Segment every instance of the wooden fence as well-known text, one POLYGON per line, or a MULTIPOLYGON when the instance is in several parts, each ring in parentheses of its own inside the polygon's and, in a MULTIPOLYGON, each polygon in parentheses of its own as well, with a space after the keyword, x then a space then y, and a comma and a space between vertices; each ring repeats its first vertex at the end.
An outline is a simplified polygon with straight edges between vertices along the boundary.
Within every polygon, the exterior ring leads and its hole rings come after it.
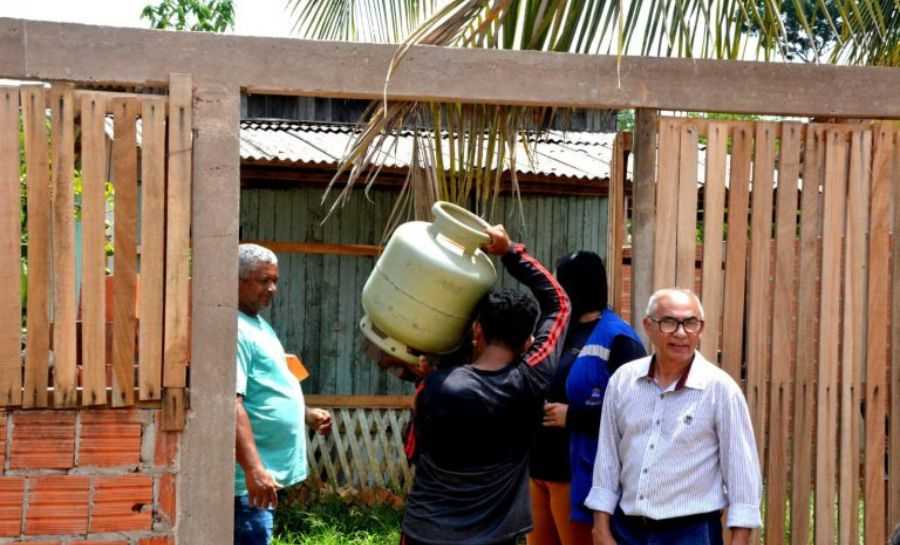
POLYGON ((183 427, 188 364, 191 183, 191 77, 173 74, 168 95, 141 95, 80 90, 64 85, 32 84, 0 87, 0 347, 0 405, 29 408, 101 405, 129 406, 139 402, 163 404, 164 426, 175 430, 183 427), (20 232, 20 206, 28 212, 24 232, 20 232), (24 196, 20 189, 20 175, 27 187, 24 196), (81 285, 76 285, 76 269, 81 271, 81 285), (19 123, 25 136, 19 145, 19 123), (107 127, 112 126, 113 138, 108 138, 107 127), (20 303, 26 293, 25 313, 20 303))
POLYGON ((900 263, 896 233, 900 211, 900 143, 895 125, 876 123, 837 125, 786 123, 720 123, 660 117, 654 285, 693 288, 702 293, 707 323, 701 350, 744 385, 755 429, 766 486, 764 543, 790 542, 795 545, 817 544, 884 543, 900 498, 900 371, 898 328, 900 263), (698 229, 703 232, 702 287, 695 284, 694 265, 698 229), (698 220, 698 174, 703 174, 702 218, 698 220), (698 170, 701 143, 705 144, 705 173, 698 170))
POLYGON ((411 417, 412 396, 339 396, 315 395, 306 397, 308 405, 327 408, 332 412, 334 424, 332 433, 325 437, 311 432, 308 450, 310 474, 321 481, 344 487, 351 487, 358 490, 370 488, 388 488, 397 492, 408 492, 412 486, 413 472, 404 452, 404 431, 411 417))

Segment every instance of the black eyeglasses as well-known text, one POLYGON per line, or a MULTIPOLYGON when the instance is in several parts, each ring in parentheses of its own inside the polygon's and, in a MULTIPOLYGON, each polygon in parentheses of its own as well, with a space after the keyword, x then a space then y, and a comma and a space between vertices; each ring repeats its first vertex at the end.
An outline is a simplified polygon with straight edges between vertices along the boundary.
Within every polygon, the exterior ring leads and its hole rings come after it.
POLYGON ((677 331, 680 325, 686 333, 693 334, 700 332, 704 325, 704 321, 695 317, 691 317, 681 320, 671 317, 665 317, 658 319, 651 317, 649 319, 657 324, 661 332, 669 334, 677 331))

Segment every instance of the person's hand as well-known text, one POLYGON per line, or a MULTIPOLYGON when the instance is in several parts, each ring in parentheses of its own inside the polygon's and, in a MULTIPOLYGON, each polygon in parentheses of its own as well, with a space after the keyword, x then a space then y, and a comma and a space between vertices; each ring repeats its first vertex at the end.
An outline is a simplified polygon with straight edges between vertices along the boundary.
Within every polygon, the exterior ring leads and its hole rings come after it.
POLYGON ((611 532, 610 523, 611 515, 601 511, 595 511, 593 514, 592 539, 592 545, 617 545, 617 544, 611 532))
POLYGON ((327 435, 331 432, 332 426, 332 415, 326 410, 318 408, 311 408, 307 407, 306 412, 306 421, 315 431, 321 435, 327 435))
POLYGON ((548 427, 555 427, 564 428, 566 424, 568 405, 563 403, 545 403, 544 406, 543 426, 548 427))
POLYGON ((245 472, 245 481, 247 486, 249 497, 249 503, 251 507, 274 509, 277 505, 277 491, 280 487, 264 467, 260 467, 249 472, 245 472))
POLYGON ((411 364, 405 361, 380 351, 380 359, 377 360, 378 367, 400 379, 406 381, 417 382, 429 374, 434 369, 426 356, 419 356, 417 363, 411 364))
POLYGON ((618 545, 611 533, 608 529, 604 530, 600 528, 595 524, 592 530, 592 541, 593 545, 618 545))
POLYGON ((730 545, 748 545, 750 540, 751 532, 750 528, 743 528, 735 527, 731 529, 730 542, 729 540, 730 545))
POLYGON ((420 380, 428 376, 434 369, 430 361, 425 355, 419 357, 417 365, 410 371, 415 374, 420 380))
POLYGON ((511 240, 504 227, 501 223, 485 229, 490 238, 492 239, 481 247, 486 253, 496 255, 505 255, 511 246, 511 240))

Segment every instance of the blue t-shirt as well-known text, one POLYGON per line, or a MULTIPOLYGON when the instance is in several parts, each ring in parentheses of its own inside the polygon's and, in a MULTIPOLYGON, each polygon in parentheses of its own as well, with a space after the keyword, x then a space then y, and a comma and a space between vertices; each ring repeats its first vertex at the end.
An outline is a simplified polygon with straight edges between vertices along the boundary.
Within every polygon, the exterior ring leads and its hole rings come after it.
MULTIPOLYGON (((284 349, 270 325, 260 316, 249 316, 239 311, 238 317, 236 394, 242 395, 260 458, 264 466, 279 486, 286 487, 304 480, 307 476, 305 409, 303 394, 299 383, 287 366, 284 349)), ((235 496, 247 495, 245 475, 240 465, 236 463, 235 476, 235 496)))

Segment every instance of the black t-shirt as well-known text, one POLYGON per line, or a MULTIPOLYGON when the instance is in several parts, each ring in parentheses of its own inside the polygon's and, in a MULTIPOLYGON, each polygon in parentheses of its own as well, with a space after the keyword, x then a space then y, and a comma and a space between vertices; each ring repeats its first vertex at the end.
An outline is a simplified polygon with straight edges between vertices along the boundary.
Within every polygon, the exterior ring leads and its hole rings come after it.
MULTIPOLYGON (((541 426, 536 435, 530 458, 530 474, 532 478, 549 481, 568 482, 570 478, 569 447, 569 436, 566 428, 550 427, 541 426)), ((558 368, 547 394, 546 402, 567 403, 566 382, 571 367, 596 325, 598 320, 581 323, 571 323, 565 341, 558 368)))
POLYGON ((416 454, 416 475, 407 503, 403 524, 403 533, 420 542, 439 545, 486 545, 506 541, 531 530, 531 519, 527 483, 529 450, 540 421, 544 396, 555 371, 568 321, 569 303, 562 289, 545 269, 517 244, 502 260, 508 271, 531 289, 540 306, 541 313, 532 347, 513 362, 498 371, 483 371, 468 365, 436 371, 427 377, 417 397, 415 414, 416 454))
MULTIPOLYGON (((599 410, 580 410, 569 405, 565 428, 553 427, 541 427, 537 433, 531 454, 530 469, 530 476, 535 479, 559 482, 567 482, 571 481, 569 452, 569 430, 575 429, 598 435, 600 415, 599 410)), ((566 383, 571 367, 589 338, 599 320, 593 320, 588 322, 573 322, 568 330, 557 372, 552 381, 546 398, 548 402, 568 403, 566 392, 566 383)), ((621 335, 614 338, 611 348, 608 364, 612 373, 625 363, 644 356, 645 351, 642 345, 629 337, 621 335)))

